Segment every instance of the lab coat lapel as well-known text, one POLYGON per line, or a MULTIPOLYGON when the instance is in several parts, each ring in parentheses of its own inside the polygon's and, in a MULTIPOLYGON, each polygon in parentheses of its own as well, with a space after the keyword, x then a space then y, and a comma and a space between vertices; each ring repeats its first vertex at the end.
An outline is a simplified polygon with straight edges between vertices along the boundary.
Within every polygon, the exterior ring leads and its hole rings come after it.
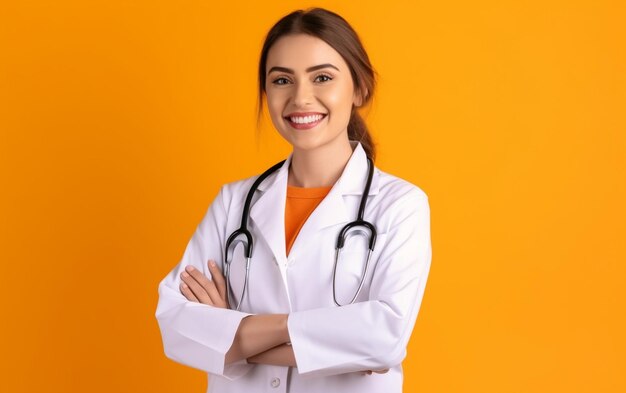
POLYGON ((266 179, 259 185, 258 190, 261 194, 257 201, 253 203, 250 212, 250 216, 256 227, 253 232, 257 236, 264 238, 280 267, 286 259, 285 230, 284 219, 288 170, 291 160, 291 154, 279 170, 266 179))

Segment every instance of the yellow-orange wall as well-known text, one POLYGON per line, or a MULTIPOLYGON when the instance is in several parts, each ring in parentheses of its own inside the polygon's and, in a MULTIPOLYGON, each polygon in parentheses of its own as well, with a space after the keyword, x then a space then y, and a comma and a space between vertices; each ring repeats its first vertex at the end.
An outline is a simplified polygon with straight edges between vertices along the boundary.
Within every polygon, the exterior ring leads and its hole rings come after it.
POLYGON ((319 4, 343 15, 359 33, 381 78, 368 119, 379 146, 379 168, 414 182, 428 193, 431 203, 433 264, 422 307, 405 362, 405 392, 626 392, 626 114, 626 15, 624 1, 249 1, 56 1, 5 1, 0 8, 0 386, 1 392, 202 392, 206 386, 205 373, 172 362, 163 355, 155 314, 158 281, 178 262, 191 235, 221 184, 256 174, 290 153, 267 119, 257 138, 255 128, 256 65, 262 41, 271 24, 293 9, 319 4))

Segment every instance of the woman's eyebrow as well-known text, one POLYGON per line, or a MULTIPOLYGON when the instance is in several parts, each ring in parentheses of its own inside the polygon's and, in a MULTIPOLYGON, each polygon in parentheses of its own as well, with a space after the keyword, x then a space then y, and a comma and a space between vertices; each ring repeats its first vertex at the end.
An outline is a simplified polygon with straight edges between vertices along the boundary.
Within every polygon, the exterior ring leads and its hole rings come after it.
MULTIPOLYGON (((315 71, 319 69, 330 67, 335 69, 338 71, 340 70, 335 66, 329 63, 325 63, 327 64, 322 64, 310 67, 305 70, 308 73, 315 71)), ((293 70, 289 68, 277 66, 271 68, 268 72, 268 74, 269 74, 275 71, 280 71, 292 74, 294 74, 293 70)))

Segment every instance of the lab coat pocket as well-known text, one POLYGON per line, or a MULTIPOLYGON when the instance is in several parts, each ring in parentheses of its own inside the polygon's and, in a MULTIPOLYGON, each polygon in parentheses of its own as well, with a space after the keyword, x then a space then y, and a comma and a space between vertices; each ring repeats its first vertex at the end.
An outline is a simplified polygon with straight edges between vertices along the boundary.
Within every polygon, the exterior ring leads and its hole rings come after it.
POLYGON ((354 302, 369 300, 368 294, 373 275, 378 258, 386 240, 386 234, 378 234, 374 249, 368 263, 369 243, 369 238, 362 236, 352 236, 347 238, 341 251, 340 252, 336 268, 335 283, 336 300, 342 305, 348 304, 354 297, 358 290, 359 293, 354 302), (362 278, 363 282, 362 287, 359 292, 359 288, 362 278))

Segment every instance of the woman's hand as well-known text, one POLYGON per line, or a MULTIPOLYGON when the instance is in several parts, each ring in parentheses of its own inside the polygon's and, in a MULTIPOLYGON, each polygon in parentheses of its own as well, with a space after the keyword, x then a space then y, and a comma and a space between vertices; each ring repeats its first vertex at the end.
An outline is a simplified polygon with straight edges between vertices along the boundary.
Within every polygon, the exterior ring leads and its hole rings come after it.
POLYGON ((188 300, 201 303, 220 308, 229 308, 224 277, 221 271, 215 262, 210 260, 208 263, 209 270, 213 279, 212 281, 200 271, 189 264, 181 274, 182 281, 180 287, 181 292, 188 300))

